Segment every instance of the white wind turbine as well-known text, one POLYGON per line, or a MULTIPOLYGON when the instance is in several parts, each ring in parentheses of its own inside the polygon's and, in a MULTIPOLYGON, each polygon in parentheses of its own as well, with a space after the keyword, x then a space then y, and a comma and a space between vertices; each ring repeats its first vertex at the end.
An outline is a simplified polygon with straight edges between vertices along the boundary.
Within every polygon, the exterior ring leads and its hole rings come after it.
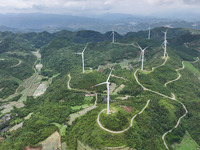
POLYGON ((112 37, 112 43, 116 42, 115 41, 115 33, 113 29, 111 33, 112 37))
POLYGON ((85 73, 84 64, 84 53, 88 45, 88 42, 85 47, 81 53, 73 53, 75 54, 82 55, 82 63, 83 73, 85 73))
POLYGON ((138 43, 137 44, 141 51, 140 57, 141 63, 142 61, 141 66, 141 70, 143 70, 143 66, 144 58, 144 54, 145 50, 150 46, 145 47, 147 48, 142 49, 138 43))
POLYGON ((149 40, 151 38, 150 33, 151 35, 151 29, 149 25, 149 29, 148 38, 149 40))
POLYGON ((164 59, 166 57, 167 45, 168 41, 167 43, 167 29, 164 33, 164 31, 162 31, 164 34, 164 42, 161 44, 164 45, 164 59))
POLYGON ((106 81, 107 82, 100 83, 94 86, 94 87, 99 86, 105 84, 106 84, 107 88, 107 114, 109 114, 109 98, 110 100, 109 93, 109 86, 110 84, 109 80, 113 69, 113 66, 111 70, 111 71, 106 81))

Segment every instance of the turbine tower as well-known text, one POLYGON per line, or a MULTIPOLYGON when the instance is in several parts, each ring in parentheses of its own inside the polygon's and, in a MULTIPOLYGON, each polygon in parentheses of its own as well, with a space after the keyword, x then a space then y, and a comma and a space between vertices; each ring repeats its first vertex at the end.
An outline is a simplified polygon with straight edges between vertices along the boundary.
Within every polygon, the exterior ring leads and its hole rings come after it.
POLYGON ((112 36, 112 43, 116 42, 115 41, 115 33, 113 29, 111 34, 112 36))
POLYGON ((142 49, 138 43, 137 44, 141 51, 140 57, 141 63, 141 70, 143 70, 143 66, 144 58, 144 54, 145 50, 150 46, 145 47, 147 48, 142 49))
POLYGON ((164 31, 162 31, 164 34, 164 42, 161 44, 164 45, 164 59, 166 57, 167 45, 168 41, 167 43, 167 29, 164 33, 164 31))
POLYGON ((148 38, 149 40, 151 38, 150 33, 151 35, 151 29, 149 25, 149 29, 148 38))
POLYGON ((107 82, 100 83, 92 87, 96 87, 101 85, 106 84, 107 88, 107 114, 109 114, 109 98, 110 100, 109 93, 109 88, 110 82, 109 81, 113 68, 114 67, 112 67, 111 71, 106 81, 107 82))
POLYGON ((81 53, 75 53, 73 54, 77 54, 82 56, 82 63, 83 73, 85 73, 84 64, 84 53, 88 45, 88 42, 85 47, 81 53))

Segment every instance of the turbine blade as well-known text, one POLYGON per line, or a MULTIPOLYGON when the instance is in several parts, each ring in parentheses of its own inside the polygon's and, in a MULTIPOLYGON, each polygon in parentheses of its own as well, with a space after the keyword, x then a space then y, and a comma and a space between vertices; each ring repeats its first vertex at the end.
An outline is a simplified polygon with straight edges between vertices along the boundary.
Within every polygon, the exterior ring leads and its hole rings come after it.
POLYGON ((110 78, 112 71, 114 67, 113 68, 112 66, 111 71, 108 77, 106 82, 108 82, 110 78))
POLYGON ((137 44, 140 49, 141 51, 142 49, 138 43, 137 44))
POLYGON ((138 48, 138 46, 136 46, 134 42, 132 43, 133 47, 137 47, 138 48))
POLYGON ((148 46, 144 49, 142 50, 144 51, 150 46, 148 46))
POLYGON ((107 82, 102 82, 104 83, 99 83, 99 84, 92 86, 94 87, 101 86, 99 85, 107 84, 107 82))
POLYGON ((82 52, 83 54, 86 49, 88 45, 88 42, 82 52))

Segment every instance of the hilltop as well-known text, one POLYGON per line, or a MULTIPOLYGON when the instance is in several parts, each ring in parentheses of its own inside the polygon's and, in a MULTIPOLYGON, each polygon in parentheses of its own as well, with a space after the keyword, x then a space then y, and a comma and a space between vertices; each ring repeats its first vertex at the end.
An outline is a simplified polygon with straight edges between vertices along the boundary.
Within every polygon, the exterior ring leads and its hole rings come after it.
MULTIPOLYGON (((6 139, 1 140, 0 149, 24 149, 26 146, 42 148, 48 140, 47 138, 55 135, 59 141, 54 145, 60 145, 62 142, 62 149, 84 149, 107 149, 112 148, 121 149, 171 149, 177 146, 184 146, 184 141, 187 137, 195 148, 200 144, 199 128, 200 102, 200 69, 199 30, 176 28, 163 28, 155 28, 151 30, 151 39, 147 39, 148 31, 130 32, 125 35, 121 35, 115 32, 115 43, 112 42, 111 32, 103 33, 90 30, 85 30, 74 32, 65 30, 54 33, 43 32, 39 33, 21 33, 1 32, 0 37, 1 41, 0 46, 1 58, 8 58, 6 62, 2 61, 1 69, 3 73, 12 74, 10 81, 15 82, 12 78, 16 78, 21 81, 14 88, 12 93, 7 93, 7 97, 15 92, 18 86, 27 78, 32 79, 37 76, 32 82, 46 83, 47 89, 41 96, 35 97, 34 94, 25 94, 21 91, 20 96, 27 98, 22 101, 19 98, 14 100, 8 99, 8 103, 14 101, 24 103, 23 107, 14 107, 8 112, 1 111, 1 119, 7 115, 12 116, 5 124, 1 125, 1 129, 6 129, 0 135, 6 139), (108 115, 103 111, 106 107, 105 99, 106 93, 106 86, 104 85, 94 88, 90 88, 94 85, 106 81, 112 66, 115 66, 110 79, 110 108, 112 113, 108 115), (161 45, 163 41, 163 35, 162 31, 168 30, 168 38, 167 57, 163 59, 163 49, 161 45), (139 61, 140 49, 136 45, 137 42, 142 48, 149 46, 145 53, 144 70, 141 70, 141 62, 139 61), (82 74, 82 65, 81 56, 73 54, 82 52, 87 42, 88 44, 84 54, 85 60, 85 67, 86 73, 82 74), (19 72, 13 73, 13 70, 7 69, 5 64, 10 64, 11 68, 20 67, 21 63, 16 60, 20 60, 27 68, 15 69, 19 72), (15 129, 12 128, 21 123, 21 128, 15 129), (30 71, 25 75, 19 74, 25 71, 30 71), (38 53, 36 58, 33 54, 38 53), (8 38, 11 42, 7 43, 8 38), (37 58, 41 54, 41 58, 37 58)), ((6 105, 4 101, 6 97, 2 97, 1 105, 6 105)), ((3 79, 0 85, 4 88, 3 79)))

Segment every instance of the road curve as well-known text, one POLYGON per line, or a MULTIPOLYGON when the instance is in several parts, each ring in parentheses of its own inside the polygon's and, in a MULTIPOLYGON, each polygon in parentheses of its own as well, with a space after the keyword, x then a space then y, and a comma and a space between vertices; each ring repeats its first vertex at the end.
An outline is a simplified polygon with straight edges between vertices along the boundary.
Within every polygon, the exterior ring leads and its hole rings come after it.
POLYGON ((11 66, 11 68, 19 66, 22 62, 19 58, 18 60, 18 63, 15 65, 11 66))
POLYGON ((167 98, 172 99, 170 100, 175 100, 174 96, 172 97, 167 96, 161 93, 154 91, 143 86, 139 81, 136 74, 137 74, 137 73, 139 69, 138 69, 134 72, 134 76, 136 80, 136 82, 144 89, 142 90, 146 90, 154 93, 164 97, 167 98))
POLYGON ((72 90, 70 89, 72 89, 70 86, 71 77, 69 73, 68 76, 69 78, 68 82, 67 86, 68 84, 68 89, 72 90))
MULTIPOLYGON (((134 76, 136 80, 136 82, 144 89, 142 90, 146 90, 154 93, 164 97, 175 101, 181 104, 183 107, 185 111, 185 113, 178 119, 177 124, 174 126, 175 127, 166 132, 162 135, 162 139, 167 150, 168 149, 169 149, 167 145, 165 140, 165 136, 169 133, 173 131, 173 129, 177 128, 180 123, 181 119, 185 117, 187 115, 188 111, 185 105, 181 102, 176 99, 174 93, 172 93, 172 96, 174 97, 170 97, 155 91, 149 89, 143 86, 139 81, 136 74, 137 74, 137 73, 139 69, 137 69, 134 74, 134 76)), ((176 70, 180 77, 172 81, 170 83, 178 80, 179 79, 180 79, 181 76, 178 72, 179 70, 184 69, 185 65, 184 67, 184 61, 182 62, 183 66, 182 68, 176 69, 176 70)), ((165 61, 164 65, 166 63, 165 61)))
POLYGON ((163 85, 165 86, 166 88, 167 84, 174 82, 180 79, 181 75, 181 74, 177 71, 182 70, 185 68, 184 64, 184 60, 182 63, 183 67, 178 69, 176 69, 177 74, 178 72, 178 77, 176 79, 169 81, 163 85))
POLYGON ((67 85, 68 89, 76 91, 84 92, 88 93, 92 92, 97 93, 94 91, 89 91, 81 89, 79 89, 71 88, 70 83, 71 79, 71 75, 69 73, 68 75, 69 79, 67 83, 67 85))
POLYGON ((199 61, 199 57, 197 57, 197 60, 191 63, 195 63, 199 61))
POLYGON ((151 71, 149 71, 143 70, 146 72, 150 73, 154 71, 156 69, 165 65, 168 59, 168 52, 167 54, 166 52, 167 56, 167 57, 163 59, 165 59, 163 63, 161 65, 154 67, 153 66, 151 71))
POLYGON ((97 118, 97 122, 100 127, 101 128, 106 131, 111 133, 118 134, 122 133, 130 129, 131 126, 132 128, 133 122, 133 121, 137 115, 140 115, 146 108, 149 104, 150 100, 148 100, 146 105, 145 106, 139 113, 135 115, 131 118, 131 122, 129 127, 123 130, 119 131, 113 131, 108 129, 104 127, 103 126, 100 121, 100 119, 99 119, 102 112, 106 110, 107 109, 103 109, 98 115, 97 118))

